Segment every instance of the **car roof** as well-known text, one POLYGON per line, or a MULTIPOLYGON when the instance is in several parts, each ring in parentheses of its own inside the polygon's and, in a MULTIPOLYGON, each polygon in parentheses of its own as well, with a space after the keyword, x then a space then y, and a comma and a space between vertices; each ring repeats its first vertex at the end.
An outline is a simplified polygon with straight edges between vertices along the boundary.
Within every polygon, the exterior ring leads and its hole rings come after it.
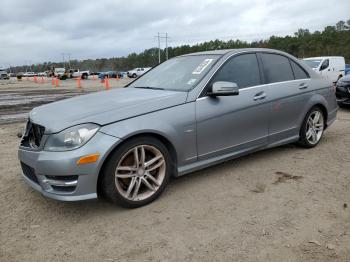
POLYGON ((222 56, 231 53, 229 54, 248 52, 270 52, 277 53, 286 54, 285 52, 273 49, 263 48, 241 48, 237 49, 227 49, 217 50, 205 51, 193 53, 191 53, 183 55, 182 56, 201 55, 218 55, 222 56))
POLYGON ((334 58, 343 59, 343 57, 341 56, 321 56, 319 57, 313 57, 303 58, 303 60, 320 59, 325 59, 334 58))

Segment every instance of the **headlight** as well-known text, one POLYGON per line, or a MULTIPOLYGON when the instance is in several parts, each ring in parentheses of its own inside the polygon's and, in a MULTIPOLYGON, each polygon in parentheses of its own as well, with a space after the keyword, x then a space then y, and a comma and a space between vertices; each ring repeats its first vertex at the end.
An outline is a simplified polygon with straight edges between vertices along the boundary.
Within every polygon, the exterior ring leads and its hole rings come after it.
POLYGON ((95 124, 90 123, 88 124, 84 124, 71 127, 64 130, 59 133, 49 135, 48 139, 45 144, 44 150, 49 151, 66 151, 76 149, 82 146, 90 140, 96 133, 99 129, 99 126, 95 124))

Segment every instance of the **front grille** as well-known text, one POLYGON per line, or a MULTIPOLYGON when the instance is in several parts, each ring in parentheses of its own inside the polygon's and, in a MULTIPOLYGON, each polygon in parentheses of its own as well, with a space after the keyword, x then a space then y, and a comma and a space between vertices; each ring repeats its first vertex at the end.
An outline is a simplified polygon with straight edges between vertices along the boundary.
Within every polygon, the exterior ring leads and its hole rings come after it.
POLYGON ((34 170, 34 169, 27 165, 22 162, 21 161, 21 166, 23 173, 27 178, 36 183, 39 184, 39 182, 34 170))
POLYGON ((33 148, 31 149, 36 149, 40 147, 40 144, 45 131, 45 127, 42 126, 37 124, 33 123, 29 120, 27 123, 25 132, 22 138, 21 142, 21 146, 28 147, 33 148))

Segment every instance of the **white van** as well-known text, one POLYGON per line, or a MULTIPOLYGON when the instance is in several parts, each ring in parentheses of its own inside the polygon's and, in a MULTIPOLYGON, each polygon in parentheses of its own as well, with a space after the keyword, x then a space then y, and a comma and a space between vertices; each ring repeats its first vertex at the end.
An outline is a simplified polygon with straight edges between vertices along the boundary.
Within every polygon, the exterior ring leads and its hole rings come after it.
POLYGON ((328 56, 326 57, 312 57, 303 59, 304 62, 314 70, 333 82, 337 82, 339 78, 340 78, 345 75, 345 61, 344 57, 338 56, 328 56))

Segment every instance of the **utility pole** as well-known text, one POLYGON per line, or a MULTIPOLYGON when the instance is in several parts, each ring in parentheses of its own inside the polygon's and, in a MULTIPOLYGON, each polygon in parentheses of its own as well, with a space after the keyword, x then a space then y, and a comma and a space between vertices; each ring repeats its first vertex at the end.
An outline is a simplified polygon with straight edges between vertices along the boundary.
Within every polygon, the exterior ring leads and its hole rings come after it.
POLYGON ((62 56, 63 66, 65 69, 65 53, 61 53, 62 56))
POLYGON ((160 43, 161 39, 165 39, 165 48, 166 56, 166 60, 168 60, 168 42, 169 36, 168 38, 168 33, 165 33, 165 36, 161 36, 159 32, 158 32, 157 36, 154 36, 157 38, 158 44, 158 61, 160 65, 161 60, 160 43))
POLYGON ((168 36, 167 32, 165 37, 166 47, 166 60, 168 60, 168 36))
POLYGON ((31 60, 28 60, 29 65, 30 67, 30 71, 33 71, 32 68, 31 60))
POLYGON ((71 68, 71 62, 70 64, 71 60, 71 53, 67 53, 68 57, 68 64, 70 70, 71 68))
POLYGON ((159 31, 157 36, 158 38, 158 59, 159 61, 158 61, 160 65, 160 61, 161 61, 160 58, 160 34, 159 31))

